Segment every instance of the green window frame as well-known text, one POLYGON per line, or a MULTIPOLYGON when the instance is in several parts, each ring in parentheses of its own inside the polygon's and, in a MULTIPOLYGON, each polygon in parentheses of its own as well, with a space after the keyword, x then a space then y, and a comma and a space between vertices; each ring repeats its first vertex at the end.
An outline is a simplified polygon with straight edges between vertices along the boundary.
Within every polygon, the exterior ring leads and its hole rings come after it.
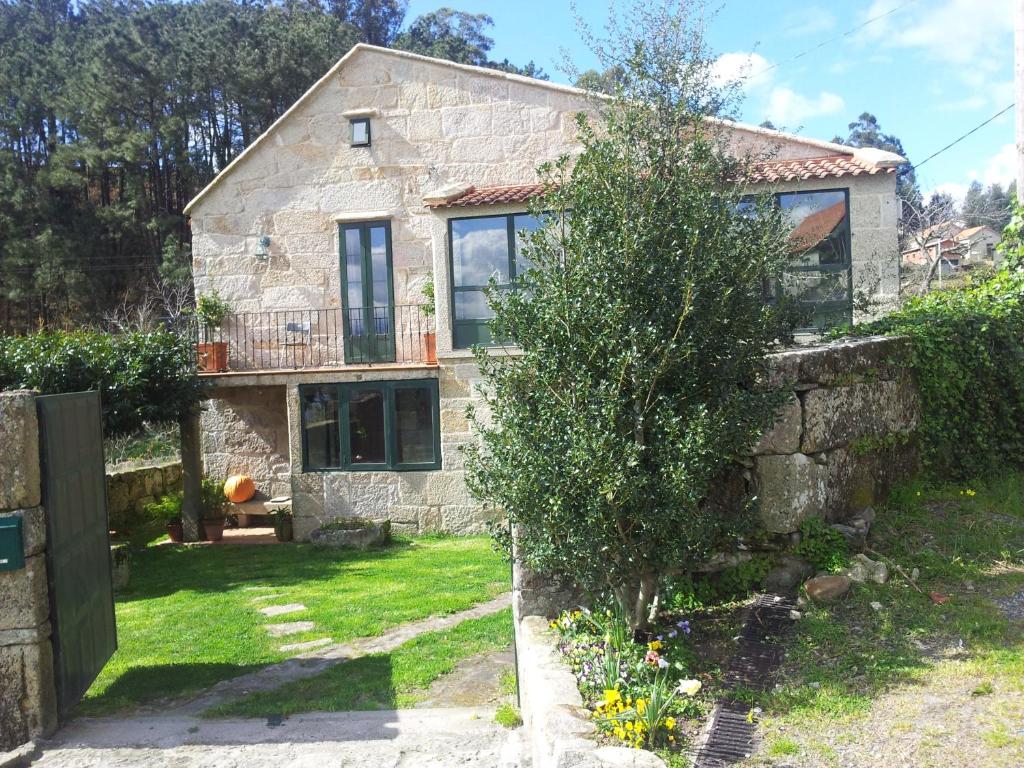
POLYGON ((440 415, 438 381, 434 379, 407 380, 375 381, 299 385, 303 472, 334 471, 427 471, 441 469, 440 415), (400 441, 399 407, 398 402, 404 394, 416 390, 427 393, 431 423, 430 443, 432 459, 419 461, 403 460, 400 454, 406 444, 400 441), (382 444, 381 461, 359 461, 353 458, 353 433, 352 404, 358 401, 359 394, 379 391, 382 403, 381 433, 379 439, 382 444), (307 394, 334 395, 336 422, 333 433, 326 435, 336 456, 322 465, 310 463, 309 432, 316 425, 308 424, 307 394))
MULTIPOLYGON (((811 315, 811 323, 799 330, 807 332, 821 331, 845 323, 852 323, 853 314, 852 243, 850 195, 848 187, 811 190, 798 190, 775 193, 776 205, 783 206, 783 198, 801 199, 817 195, 840 195, 844 210, 843 218, 837 227, 831 230, 818 244, 829 241, 834 252, 840 256, 839 260, 829 263, 809 264, 793 263, 787 267, 781 279, 776 282, 776 295, 786 290, 786 281, 816 281, 827 290, 829 281, 836 287, 842 287, 843 298, 818 300, 803 300, 797 297, 797 302, 808 309, 811 315)), ((813 213, 822 213, 826 208, 813 213)))
POLYGON ((490 318, 459 318, 458 305, 461 296, 481 294, 488 284, 471 283, 457 284, 455 265, 455 229, 459 222, 481 221, 487 219, 504 220, 505 228, 507 268, 508 281, 498 285, 503 289, 509 289, 516 285, 519 274, 530 267, 522 261, 517 252, 517 232, 540 224, 529 212, 521 211, 507 214, 496 214, 449 218, 447 223, 448 243, 448 265, 449 283, 451 287, 450 306, 452 322, 452 341, 454 349, 465 349, 475 345, 490 345, 495 343, 488 324, 490 318), (526 223, 525 219, 532 220, 535 224, 526 223))

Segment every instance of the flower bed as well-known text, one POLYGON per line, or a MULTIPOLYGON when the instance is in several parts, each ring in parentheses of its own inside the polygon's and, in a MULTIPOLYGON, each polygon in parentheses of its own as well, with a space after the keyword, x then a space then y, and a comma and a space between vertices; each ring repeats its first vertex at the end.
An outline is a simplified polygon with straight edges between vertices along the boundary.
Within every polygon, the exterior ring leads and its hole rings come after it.
POLYGON ((691 630, 689 621, 680 619, 655 629, 647 643, 635 642, 626 621, 611 611, 595 612, 584 609, 561 614, 550 626, 560 634, 560 649, 576 676, 581 695, 599 731, 609 742, 661 752, 678 752, 687 739, 686 723, 703 714, 702 706, 694 698, 703 684, 688 675, 695 659, 687 641, 691 630))

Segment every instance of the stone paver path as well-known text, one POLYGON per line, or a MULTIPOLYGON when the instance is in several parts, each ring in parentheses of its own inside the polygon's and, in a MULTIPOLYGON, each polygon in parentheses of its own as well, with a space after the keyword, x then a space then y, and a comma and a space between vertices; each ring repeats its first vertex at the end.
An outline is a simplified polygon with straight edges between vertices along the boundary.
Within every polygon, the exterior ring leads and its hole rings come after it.
POLYGON ((258 611, 268 617, 274 617, 298 612, 306 610, 306 606, 299 603, 293 603, 291 604, 266 606, 258 611))
POLYGON ((278 637, 310 631, 315 628, 314 622, 308 621, 298 621, 275 624, 269 624, 265 626, 266 631, 273 637, 278 637))
POLYGON ((467 707, 496 706, 503 701, 515 699, 504 695, 500 688, 501 672, 514 670, 515 663, 514 650, 510 647, 501 651, 479 655, 460 662, 450 674, 440 677, 430 687, 425 698, 414 706, 422 708, 445 706, 467 707))
POLYGON ((445 616, 431 617, 391 628, 379 636, 358 639, 345 643, 331 643, 276 664, 269 665, 253 672, 219 683, 197 697, 165 710, 173 715, 194 715, 216 705, 260 691, 272 690, 290 682, 315 676, 336 665, 360 656, 391 651, 411 639, 426 632, 447 629, 466 620, 491 615, 511 606, 511 593, 507 593, 466 610, 445 616))
POLYGON ((33 765, 45 768, 227 768, 425 768, 513 768, 519 764, 514 737, 493 721, 493 711, 459 708, 369 712, 319 713, 291 717, 276 725, 254 719, 204 720, 192 717, 149 716, 126 718, 78 719, 62 730, 57 737, 41 744, 41 755, 33 765))

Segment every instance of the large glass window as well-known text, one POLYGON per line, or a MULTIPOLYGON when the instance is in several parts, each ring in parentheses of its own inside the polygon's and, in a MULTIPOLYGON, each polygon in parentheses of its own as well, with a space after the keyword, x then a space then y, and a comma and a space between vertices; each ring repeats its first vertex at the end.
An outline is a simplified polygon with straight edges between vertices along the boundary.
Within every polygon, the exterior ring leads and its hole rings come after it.
POLYGON ((518 254, 521 249, 521 231, 534 231, 542 224, 537 218, 528 214, 512 214, 508 215, 449 219, 449 234, 453 296, 453 347, 466 348, 474 344, 486 344, 492 340, 486 322, 494 316, 483 291, 493 278, 500 287, 508 288, 533 265, 518 254))
POLYGON ((303 464, 305 470, 427 470, 440 468, 440 444, 438 388, 436 379, 381 382, 300 386, 303 441, 303 464))
POLYGON ((775 291, 795 300, 807 310, 810 317, 808 329, 821 329, 852 321, 852 285, 850 225, 848 209, 848 194, 845 190, 782 193, 777 196, 778 204, 791 228, 789 239, 790 265, 775 286, 775 291))

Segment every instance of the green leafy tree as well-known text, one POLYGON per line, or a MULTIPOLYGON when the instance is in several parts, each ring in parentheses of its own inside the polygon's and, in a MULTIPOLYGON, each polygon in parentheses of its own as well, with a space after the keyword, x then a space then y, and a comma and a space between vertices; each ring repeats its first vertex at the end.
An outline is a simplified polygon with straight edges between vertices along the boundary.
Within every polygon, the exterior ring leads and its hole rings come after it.
POLYGON ((519 289, 505 294, 492 285, 493 333, 516 344, 517 355, 477 349, 487 413, 473 414, 482 444, 467 451, 469 482, 474 494, 503 508, 517 532, 518 552, 529 567, 567 576, 586 589, 613 595, 635 630, 646 628, 658 589, 667 573, 693 568, 725 534, 744 524, 744 507, 713 511, 705 502, 709 489, 772 421, 780 396, 757 385, 766 351, 792 327, 784 307, 765 302, 765 289, 787 262, 787 227, 769 198, 751 197, 744 180, 748 162, 728 156, 724 123, 710 118, 733 106, 715 86, 699 20, 682 12, 633 8, 618 40, 624 85, 610 102, 595 105, 599 119, 579 118, 580 155, 541 169, 549 191, 535 211, 548 225, 526 238, 523 254, 533 265, 519 289))
MULTIPOLYGON (((844 144, 853 147, 868 147, 893 152, 907 158, 908 156, 899 138, 892 134, 884 133, 876 117, 868 112, 864 112, 853 122, 848 125, 849 133, 845 139, 837 136, 833 139, 834 143, 844 144)), ((901 199, 912 205, 921 205, 921 195, 913 165, 908 161, 899 165, 897 169, 897 194, 901 199)))
POLYGON ((487 14, 472 14, 445 7, 421 16, 414 20, 407 30, 399 35, 394 42, 394 47, 429 56, 472 65, 497 69, 540 79, 547 79, 547 75, 531 61, 524 68, 514 65, 506 59, 500 62, 490 60, 488 56, 495 42, 484 31, 493 26, 493 19, 487 14))

